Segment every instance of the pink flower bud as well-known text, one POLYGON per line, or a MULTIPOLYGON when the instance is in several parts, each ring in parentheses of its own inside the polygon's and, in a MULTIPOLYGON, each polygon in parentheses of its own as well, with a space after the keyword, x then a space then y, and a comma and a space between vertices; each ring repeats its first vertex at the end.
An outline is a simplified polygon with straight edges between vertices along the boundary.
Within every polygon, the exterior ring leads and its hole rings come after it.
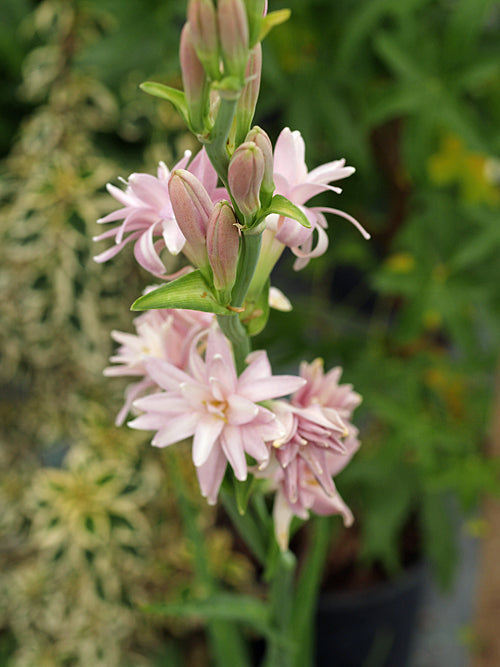
POLYGON ((217 16, 220 42, 226 75, 233 75, 239 78, 243 78, 249 54, 249 35, 248 20, 244 0, 218 0, 217 7, 217 16))
POLYGON ((213 208, 213 203, 201 182, 191 173, 183 168, 173 171, 168 184, 170 197, 173 210, 177 223, 186 240, 183 250, 184 253, 193 264, 201 269, 207 268, 208 262, 206 243, 206 236, 208 220, 213 208))
POLYGON ((245 74, 245 84, 238 102, 236 116, 237 130, 236 143, 240 144, 246 135, 251 125, 253 118, 258 98, 260 88, 262 65, 262 49, 259 42, 251 51, 247 64, 245 74))
POLYGON ((199 59, 194 47, 192 34, 190 24, 186 22, 181 33, 180 44, 180 61, 183 84, 186 99, 189 109, 189 117, 194 130, 198 132, 203 132, 205 128, 205 117, 208 106, 208 99, 209 89, 206 74, 202 64, 199 59))
POLYGON ((246 224, 260 210, 260 199, 259 195, 265 168, 265 163, 264 156, 260 148, 254 142, 245 142, 238 147, 234 153, 231 159, 228 170, 228 182, 231 193, 240 211, 244 217, 246 224))
POLYGON ((216 203, 208 221, 206 242, 208 257, 213 273, 214 285, 217 290, 226 292, 229 303, 230 291, 235 282, 237 269, 239 245, 239 232, 237 226, 237 221, 233 210, 228 201, 221 201, 216 203))
POLYGON ((245 141, 255 143, 260 149, 264 157, 264 174, 261 187, 261 198, 263 205, 268 206, 275 188, 273 174, 274 170, 273 151, 271 140, 266 132, 258 126, 254 126, 247 135, 245 141))
POLYGON ((187 12, 188 20, 190 27, 193 44, 198 56, 210 78, 216 80, 220 78, 219 59, 219 44, 218 40, 216 11, 212 0, 190 0, 187 12))

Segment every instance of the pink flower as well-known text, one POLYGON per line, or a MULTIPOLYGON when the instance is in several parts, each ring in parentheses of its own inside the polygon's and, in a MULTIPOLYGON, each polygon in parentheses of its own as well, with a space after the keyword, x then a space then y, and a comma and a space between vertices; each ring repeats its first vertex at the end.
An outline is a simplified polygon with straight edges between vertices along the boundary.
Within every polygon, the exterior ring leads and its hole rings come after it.
POLYGON ((197 311, 182 310, 158 309, 146 311, 134 320, 137 335, 113 330, 111 337, 121 345, 109 361, 118 365, 106 368, 103 373, 107 376, 140 376, 141 380, 128 386, 125 394, 126 400, 116 419, 116 424, 121 426, 135 399, 151 389, 158 389, 154 380, 149 377, 145 362, 149 359, 164 359, 182 370, 187 366, 189 350, 194 338, 202 331, 209 327, 214 315, 197 311))
POLYGON ((155 446, 164 447, 193 436, 193 460, 196 467, 202 493, 211 504, 215 503, 228 461, 239 481, 247 478, 247 455, 253 458, 259 466, 266 465, 270 455, 268 443, 283 436, 283 428, 273 412, 258 403, 285 395, 300 388, 304 383, 303 379, 293 376, 272 376, 269 362, 265 351, 255 352, 248 356, 248 365, 241 375, 237 376, 229 344, 219 329, 212 327, 207 335, 205 359, 201 357, 196 341, 191 347, 187 373, 167 361, 153 360, 145 361, 148 374, 164 391, 140 399, 133 404, 145 413, 128 424, 134 428, 157 431, 151 443, 155 446))
MULTIPOLYGON (((129 178, 124 191, 109 183, 107 188, 111 195, 121 203, 122 207, 102 218, 97 222, 105 223, 123 220, 121 224, 95 237, 95 241, 115 237, 115 245, 95 257, 95 261, 104 262, 112 258, 129 242, 134 242, 134 254, 139 264, 153 275, 165 277, 166 268, 160 257, 161 250, 166 247, 171 254, 176 255, 182 250, 185 240, 175 218, 168 189, 170 172, 162 161, 158 166, 157 177, 143 173, 134 173, 129 178)), ((198 177, 214 202, 227 197, 225 190, 217 187, 217 175, 203 148, 189 166, 189 171, 198 177)), ((186 151, 183 158, 176 164, 173 170, 187 167, 192 152, 186 151)))
POLYGON ((327 250, 328 238, 325 231, 327 224, 323 212, 330 212, 346 218, 356 226, 366 239, 369 235, 354 218, 339 210, 322 207, 304 207, 305 203, 314 196, 329 189, 339 195, 342 189, 328 184, 350 176, 356 169, 346 165, 344 159, 327 163, 309 172, 305 162, 305 144, 300 132, 285 128, 278 137, 274 152, 274 172, 275 192, 286 197, 295 204, 301 207, 311 223, 311 229, 304 228, 296 221, 289 218, 270 216, 268 227, 275 231, 277 240, 290 247, 297 257, 294 267, 297 270, 304 267, 310 258, 319 256, 327 250), (316 230, 318 238, 316 246, 312 247, 314 230, 316 230))
POLYGON ((351 385, 338 385, 342 369, 336 368, 324 375, 322 360, 318 359, 311 364, 302 363, 300 375, 307 382, 293 394, 289 402, 279 401, 273 405, 273 410, 285 428, 285 435, 273 443, 276 465, 270 467, 269 474, 277 491, 274 510, 277 539, 282 547, 286 549, 289 525, 293 514, 305 519, 310 509, 319 514, 341 513, 346 524, 352 523, 352 514, 339 496, 332 478, 345 467, 359 446, 358 431, 349 421, 353 411, 361 401, 361 397, 353 391, 351 385))

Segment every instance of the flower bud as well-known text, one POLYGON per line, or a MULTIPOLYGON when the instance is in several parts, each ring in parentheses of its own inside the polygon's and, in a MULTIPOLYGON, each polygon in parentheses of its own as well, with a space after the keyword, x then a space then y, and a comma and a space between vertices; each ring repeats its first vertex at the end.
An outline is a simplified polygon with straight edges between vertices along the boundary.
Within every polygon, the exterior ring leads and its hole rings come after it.
POLYGON ((249 27, 250 46, 253 46, 257 41, 259 36, 262 17, 267 13, 267 0, 245 0, 247 12, 249 27))
POLYGON ((243 0, 218 0, 217 7, 217 16, 219 32, 219 38, 225 70, 225 75, 234 76, 243 79, 249 54, 249 35, 248 22, 246 10, 243 0))
POLYGON ((233 210, 228 201, 221 201, 216 203, 208 221, 206 242, 208 257, 213 273, 214 286, 219 291, 223 293, 225 301, 229 302, 231 289, 235 283, 238 260, 239 244, 239 232, 237 226, 237 221, 233 210))
POLYGON ((260 88, 262 65, 262 48, 259 42, 251 51, 247 64, 245 74, 245 85, 242 91, 238 102, 236 114, 236 145, 242 143, 251 125, 255 111, 260 88))
POLYGON ((260 199, 259 195, 265 168, 264 156, 260 148, 253 142, 245 142, 238 147, 234 153, 229 164, 228 173, 228 182, 230 191, 240 211, 244 217, 246 224, 250 223, 252 218, 257 214, 260 208, 260 199))
POLYGON ((198 57, 194 47, 190 24, 186 22, 181 33, 180 44, 180 63, 184 90, 189 110, 189 116, 191 124, 195 132, 203 133, 205 129, 205 118, 208 107, 208 101, 209 89, 206 74, 203 66, 198 57))
POLYGON ((207 224, 214 205, 202 183, 192 174, 188 170, 178 169, 172 172, 168 185, 171 202, 176 221, 186 240, 183 251, 190 261, 204 272, 208 266, 208 259, 206 245, 207 224))
POLYGON ((217 22, 216 11, 212 0, 190 0, 188 7, 187 14, 193 44, 198 56, 204 67, 209 77, 214 80, 218 80, 221 77, 219 65, 219 46, 217 30, 217 22))
POLYGON ((273 193, 275 188, 273 175, 274 171, 273 152, 272 144, 268 135, 263 129, 258 126, 254 126, 246 136, 245 141, 255 143, 260 149, 264 157, 264 173, 260 193, 261 203, 263 207, 268 207, 271 201, 273 193))

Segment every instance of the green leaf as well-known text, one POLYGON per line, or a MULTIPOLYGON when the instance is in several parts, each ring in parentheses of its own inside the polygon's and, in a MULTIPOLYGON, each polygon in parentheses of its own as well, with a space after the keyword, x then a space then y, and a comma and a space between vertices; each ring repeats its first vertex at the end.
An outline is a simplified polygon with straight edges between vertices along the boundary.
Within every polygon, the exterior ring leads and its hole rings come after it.
POLYGON ((424 549, 434 568, 439 583, 444 590, 449 589, 452 583, 457 563, 457 537, 454 530, 449 505, 449 499, 445 494, 433 493, 423 493, 421 506, 424 549))
POLYGON ((203 277, 200 271, 196 270, 162 286, 138 298, 131 306, 131 311, 139 311, 162 308, 172 308, 196 310, 223 315, 227 315, 231 312, 225 307, 219 304, 212 290, 203 277))
POLYGON ((291 14, 291 9, 286 9, 277 10, 269 13, 261 19, 260 31, 258 41, 262 41, 269 33, 273 28, 287 21, 291 14))
POLYGON ((254 475, 249 475, 245 481, 240 481, 236 479, 236 477, 233 478, 236 502, 239 514, 243 516, 246 512, 251 493, 253 487, 254 479, 254 475))
POLYGON ((140 84, 140 89, 149 94, 171 102, 181 115, 187 126, 190 127, 189 114, 188 107, 186 102, 185 93, 182 91, 163 84, 148 81, 140 84))
POLYGON ((269 208, 264 211, 257 222, 257 224, 270 214, 275 214, 294 219, 306 228, 310 228, 311 224, 302 210, 282 195, 277 194, 272 199, 269 208))
POLYGON ((268 279, 258 298, 249 304, 248 299, 245 303, 246 307, 244 312, 240 314, 240 319, 244 325, 249 336, 254 336, 260 333, 266 326, 269 316, 270 309, 269 304, 269 292, 270 284, 268 279))
POLYGON ((242 622, 246 623, 262 633, 267 633, 268 629, 270 612, 269 607, 266 603, 254 597, 227 592, 221 592, 212 595, 205 599, 199 600, 188 600, 180 602, 149 605, 143 607, 144 611, 165 616, 169 615, 183 618, 195 617, 204 619, 242 622))

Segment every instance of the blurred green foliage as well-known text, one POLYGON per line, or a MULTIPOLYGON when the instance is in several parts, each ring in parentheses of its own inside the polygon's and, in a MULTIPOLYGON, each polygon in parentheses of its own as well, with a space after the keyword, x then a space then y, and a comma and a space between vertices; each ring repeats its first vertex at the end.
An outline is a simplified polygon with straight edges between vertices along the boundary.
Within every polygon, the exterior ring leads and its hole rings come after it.
MULTIPOLYGON (((308 167, 344 156, 358 171, 345 184, 340 207, 357 217, 374 237, 365 243, 345 221, 330 221, 330 251, 295 275, 290 255, 282 260, 273 281, 294 301, 292 313, 274 313, 255 346, 268 348, 275 367, 295 370, 299 359, 323 356, 326 368, 338 364, 365 399, 357 414, 363 446, 337 483, 356 516, 360 563, 381 565, 392 574, 401 563, 401 540, 409 520, 419 519, 424 550, 445 582, 450 581, 456 556, 452 518, 455 499, 464 511, 475 509, 482 494, 498 491, 498 465, 487 457, 489 410, 500 332, 499 273, 500 131, 500 6, 495 0, 312 0, 270 1, 271 9, 291 6, 292 18, 265 41, 262 93, 256 119, 275 139, 284 124, 301 131, 306 141, 308 167)), ((159 159, 170 162, 192 143, 171 107, 139 92, 137 84, 146 79, 180 86, 177 49, 186 3, 169 0, 23 0, 3 0, 0 9, 0 123, 1 181, 0 262, 2 398, 1 479, 2 519, 1 646, 13 665, 153 665, 160 649, 174 660, 178 649, 165 638, 182 634, 186 627, 153 627, 129 600, 148 602, 175 598, 195 587, 162 459, 135 438, 109 425, 121 402, 118 385, 100 377, 110 352, 109 329, 131 329, 128 308, 147 280, 126 252, 104 268, 92 263, 95 219, 112 208, 104 183, 135 170, 153 172, 159 159), (88 500, 72 509, 74 494, 88 500), (87 642, 95 628, 100 641, 87 642), (64 590, 71 608, 60 601, 64 590)), ((215 515, 199 502, 200 519, 214 553, 213 571, 231 586, 252 586, 250 563, 233 550, 230 534, 215 525, 215 515)), ((200 666, 206 658, 191 641, 191 661, 200 666)), ((321 200, 332 206, 333 193, 321 200)))

